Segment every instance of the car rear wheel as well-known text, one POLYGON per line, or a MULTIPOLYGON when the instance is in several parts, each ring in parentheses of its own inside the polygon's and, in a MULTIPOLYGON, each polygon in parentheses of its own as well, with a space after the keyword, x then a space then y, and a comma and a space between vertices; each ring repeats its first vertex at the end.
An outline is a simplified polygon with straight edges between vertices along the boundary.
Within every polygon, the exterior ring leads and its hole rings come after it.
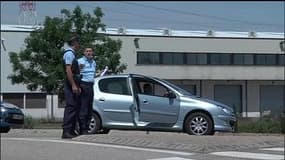
POLYGON ((98 130, 98 134, 108 134, 110 131, 110 129, 106 129, 105 128, 101 129, 99 132, 98 130))
POLYGON ((189 116, 187 118, 185 122, 185 129, 186 133, 190 134, 191 135, 213 135, 214 133, 213 127, 213 123, 211 119, 207 114, 200 112, 197 112, 193 113, 189 116))
POLYGON ((88 133, 92 134, 96 134, 99 133, 99 132, 101 128, 101 121, 99 117, 96 113, 93 113, 89 124, 89 128, 88 133))

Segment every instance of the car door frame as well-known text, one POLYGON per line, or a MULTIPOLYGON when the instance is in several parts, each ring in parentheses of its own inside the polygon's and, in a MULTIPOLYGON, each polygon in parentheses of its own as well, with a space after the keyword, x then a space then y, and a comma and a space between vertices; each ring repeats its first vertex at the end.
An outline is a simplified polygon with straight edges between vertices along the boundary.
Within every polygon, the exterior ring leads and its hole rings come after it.
POLYGON ((95 88, 94 101, 94 109, 98 112, 102 119, 102 125, 105 127, 112 127, 110 128, 117 126, 117 127, 122 126, 132 127, 132 118, 129 109, 133 102, 131 97, 133 96, 131 95, 123 95, 105 92, 100 89, 100 81, 108 79, 117 78, 125 78, 127 87, 129 87, 128 84, 128 77, 126 76, 119 77, 109 77, 105 78, 105 77, 98 79, 94 87, 95 88), (111 102, 115 99, 119 99, 121 98, 125 99, 121 102, 120 107, 116 108, 112 106, 116 102, 111 102), (126 103, 127 106, 121 106, 125 104, 122 103, 126 103))
POLYGON ((137 83, 136 78, 141 78, 164 87, 175 94, 171 88, 160 82, 154 79, 144 76, 132 75, 131 77, 132 83, 131 81, 131 86, 133 91, 133 95, 134 103, 135 104, 134 109, 138 110, 134 110, 136 123, 148 123, 148 125, 150 125, 154 127, 159 126, 169 126, 173 125, 177 122, 179 114, 180 108, 180 101, 178 95, 176 95, 176 98, 162 97, 157 96, 153 95, 153 96, 146 95, 139 93, 138 88, 139 87, 137 83), (148 109, 147 108, 143 102, 146 98, 151 100, 150 101, 151 105, 154 104, 156 105, 159 104, 152 99, 156 99, 159 101, 164 101, 168 110, 164 111, 163 107, 158 106, 157 105, 158 109, 152 111, 148 109), (160 117, 164 119, 167 117, 169 117, 165 120, 158 119, 160 118, 160 117), (168 102, 170 104, 167 106, 168 102))

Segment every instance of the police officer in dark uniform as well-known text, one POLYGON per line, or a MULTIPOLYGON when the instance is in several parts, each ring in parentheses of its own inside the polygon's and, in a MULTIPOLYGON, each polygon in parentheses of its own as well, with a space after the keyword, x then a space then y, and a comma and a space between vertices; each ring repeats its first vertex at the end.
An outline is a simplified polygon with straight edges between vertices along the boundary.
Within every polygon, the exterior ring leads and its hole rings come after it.
POLYGON ((75 131, 76 123, 77 118, 80 106, 80 95, 81 91, 80 86, 80 72, 78 64, 76 57, 76 51, 79 50, 80 45, 79 42, 79 38, 78 36, 74 36, 67 42, 70 47, 69 48, 65 50, 63 57, 64 65, 64 69, 66 77, 64 84, 64 92, 65 100, 66 104, 64 112, 63 125, 63 129, 62 138, 74 138, 76 135, 75 131))

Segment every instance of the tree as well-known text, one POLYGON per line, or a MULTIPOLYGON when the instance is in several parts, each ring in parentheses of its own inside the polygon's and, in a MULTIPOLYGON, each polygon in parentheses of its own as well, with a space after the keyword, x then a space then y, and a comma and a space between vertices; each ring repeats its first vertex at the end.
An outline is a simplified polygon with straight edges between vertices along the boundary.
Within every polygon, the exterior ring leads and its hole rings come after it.
POLYGON ((12 63, 13 71, 14 72, 7 77, 12 80, 12 84, 16 84, 21 83, 27 85, 27 89, 33 91, 38 89, 49 94, 57 94, 61 93, 63 86, 64 72, 62 59, 63 55, 63 48, 66 41, 72 34, 76 34, 80 36, 80 41, 82 49, 78 52, 81 54, 85 46, 92 46, 95 50, 96 55, 95 59, 97 64, 97 69, 102 70, 107 64, 112 73, 119 73, 126 69, 126 64, 120 64, 120 57, 119 53, 122 43, 120 40, 114 40, 103 34, 98 33, 99 30, 105 31, 105 24, 102 23, 103 12, 100 7, 95 8, 92 15, 89 13, 83 13, 79 6, 78 6, 71 12, 65 9, 61 10, 62 17, 45 17, 44 26, 31 32, 29 36, 25 40, 26 48, 18 53, 14 52, 10 52, 10 62, 12 63))

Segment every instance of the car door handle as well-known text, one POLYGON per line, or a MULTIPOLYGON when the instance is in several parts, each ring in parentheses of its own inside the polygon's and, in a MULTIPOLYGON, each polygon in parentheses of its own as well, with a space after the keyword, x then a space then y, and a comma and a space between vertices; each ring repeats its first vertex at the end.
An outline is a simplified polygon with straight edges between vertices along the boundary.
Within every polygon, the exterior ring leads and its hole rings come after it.
POLYGON ((145 104, 149 104, 149 102, 148 101, 144 99, 143 102, 145 104))
POLYGON ((105 98, 99 98, 99 101, 104 102, 105 100, 105 98))

